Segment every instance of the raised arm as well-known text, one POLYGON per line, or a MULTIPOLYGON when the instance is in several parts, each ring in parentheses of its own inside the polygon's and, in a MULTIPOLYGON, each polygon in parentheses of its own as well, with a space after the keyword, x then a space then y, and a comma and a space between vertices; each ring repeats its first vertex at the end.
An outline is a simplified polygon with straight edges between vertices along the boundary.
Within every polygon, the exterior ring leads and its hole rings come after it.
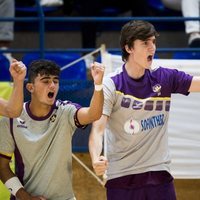
POLYGON ((101 155, 102 154, 103 146, 103 139, 105 128, 108 118, 107 116, 103 115, 102 115, 100 119, 92 124, 92 127, 89 139, 89 150, 92 161, 92 165, 96 174, 99 175, 103 175, 105 172, 108 166, 108 162, 106 157, 101 155))
POLYGON ((200 76, 194 76, 192 80, 190 88, 189 87, 189 92, 200 92, 200 76))
POLYGON ((79 123, 83 125, 91 123, 96 120, 97 120, 101 117, 102 113, 104 100, 103 89, 102 80, 103 82, 104 68, 105 68, 102 64, 95 62, 91 67, 91 72, 94 82, 94 90, 92 98, 90 102, 90 106, 88 107, 84 107, 79 110, 77 116, 79 123))
POLYGON ((13 90, 10 99, 7 101, 3 99, 0 99, 0 115, 1 115, 12 118, 17 117, 21 114, 22 109, 23 105, 23 97, 24 99, 23 91, 23 87, 24 81, 26 74, 26 69, 25 65, 21 62, 16 61, 18 60, 13 60, 12 65, 11 63, 9 71, 13 79, 13 90))

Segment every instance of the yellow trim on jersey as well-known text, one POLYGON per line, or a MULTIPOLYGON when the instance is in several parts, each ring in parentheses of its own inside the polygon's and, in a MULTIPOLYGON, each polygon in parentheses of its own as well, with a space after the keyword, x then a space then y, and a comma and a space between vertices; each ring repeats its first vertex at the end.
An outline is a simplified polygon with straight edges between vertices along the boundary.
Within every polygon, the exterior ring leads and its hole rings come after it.
POLYGON ((8 157, 12 157, 13 153, 9 154, 11 153, 0 152, 0 154, 8 157))
POLYGON ((171 97, 150 97, 143 99, 141 99, 131 95, 126 95, 122 92, 120 91, 116 91, 117 94, 124 95, 125 97, 129 97, 140 101, 155 100, 171 100, 171 97))

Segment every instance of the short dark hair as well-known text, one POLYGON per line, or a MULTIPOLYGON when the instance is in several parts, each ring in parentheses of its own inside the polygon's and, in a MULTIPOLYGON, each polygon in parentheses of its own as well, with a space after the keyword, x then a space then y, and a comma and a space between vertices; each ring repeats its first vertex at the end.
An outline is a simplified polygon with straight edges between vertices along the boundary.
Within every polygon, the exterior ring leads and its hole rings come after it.
POLYGON ((28 68, 28 81, 29 83, 33 83, 36 77, 40 74, 41 76, 44 75, 54 75, 59 77, 60 75, 60 66, 55 63, 54 61, 43 59, 38 59, 40 60, 35 60, 31 62, 28 68))
POLYGON ((132 20, 124 25, 121 30, 120 39, 120 44, 122 52, 122 60, 125 61, 126 61, 129 55, 130 54, 126 51, 125 47, 127 44, 129 48, 133 47, 133 42, 138 39, 144 41, 153 36, 158 37, 159 35, 152 24, 146 21, 138 20, 132 20))

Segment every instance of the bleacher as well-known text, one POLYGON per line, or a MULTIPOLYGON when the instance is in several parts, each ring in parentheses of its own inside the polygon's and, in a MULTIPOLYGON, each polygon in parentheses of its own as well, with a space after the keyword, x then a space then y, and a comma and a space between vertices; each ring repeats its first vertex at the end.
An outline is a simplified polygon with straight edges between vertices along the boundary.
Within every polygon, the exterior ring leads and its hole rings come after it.
MULTIPOLYGON (((118 11, 113 5, 113 8, 105 8, 102 12, 102 17, 75 17, 61 16, 60 14, 56 15, 56 10, 62 9, 58 7, 42 7, 39 5, 38 0, 34 0, 36 1, 36 6, 32 7, 28 7, 16 6, 16 16, 14 19, 4 18, 3 21, 7 20, 15 22, 15 33, 17 38, 18 34, 19 33, 24 35, 28 34, 37 33, 34 38, 38 40, 35 45, 31 48, 24 47, 23 49, 19 47, 23 46, 14 41, 13 48, 9 50, 14 53, 35 52, 40 52, 42 56, 43 52, 64 52, 88 52, 92 49, 85 49, 83 50, 80 46, 80 41, 73 41, 77 44, 71 45, 66 49, 64 48, 57 48, 53 43, 52 48, 48 48, 47 40, 45 42, 46 36, 50 33, 61 34, 63 31, 67 36, 69 32, 70 33, 79 32, 80 28, 80 24, 84 22, 94 22, 99 24, 99 32, 118 32, 120 29, 122 24, 132 19, 142 19, 147 20, 151 22, 155 25, 157 30, 163 33, 170 31, 177 31, 182 32, 183 36, 185 34, 184 25, 184 21, 189 19, 182 17, 181 13, 165 8, 161 1, 162 0, 148 0, 148 6, 152 11, 152 16, 135 17, 128 15, 122 16, 118 16, 118 11), (37 45, 38 48, 33 48, 37 45)), ((177 44, 170 44, 170 48, 166 47, 168 44, 161 41, 162 44, 158 47, 158 52, 190 51, 199 51, 199 49, 189 49, 183 40, 184 46, 181 50, 180 48, 175 46, 177 44)), ((117 44, 117 40, 114 46, 112 42, 111 50, 119 51, 117 44)), ((48 44, 49 43, 53 42, 48 40, 48 44)), ((193 20, 199 20, 198 18, 193 20)), ((59 40, 55 42, 59 42, 59 40)))

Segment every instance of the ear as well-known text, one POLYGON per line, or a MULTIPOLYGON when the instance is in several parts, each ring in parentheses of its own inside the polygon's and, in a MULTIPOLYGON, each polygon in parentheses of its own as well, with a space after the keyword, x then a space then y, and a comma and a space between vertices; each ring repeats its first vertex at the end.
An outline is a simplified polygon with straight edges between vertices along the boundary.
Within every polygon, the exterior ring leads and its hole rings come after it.
POLYGON ((33 89, 33 84, 32 83, 28 83, 26 84, 26 88, 31 94, 33 92, 34 88, 33 89))
POLYGON ((128 45, 125 45, 125 51, 126 49, 127 53, 131 54, 129 53, 132 53, 132 49, 129 48, 128 45))

